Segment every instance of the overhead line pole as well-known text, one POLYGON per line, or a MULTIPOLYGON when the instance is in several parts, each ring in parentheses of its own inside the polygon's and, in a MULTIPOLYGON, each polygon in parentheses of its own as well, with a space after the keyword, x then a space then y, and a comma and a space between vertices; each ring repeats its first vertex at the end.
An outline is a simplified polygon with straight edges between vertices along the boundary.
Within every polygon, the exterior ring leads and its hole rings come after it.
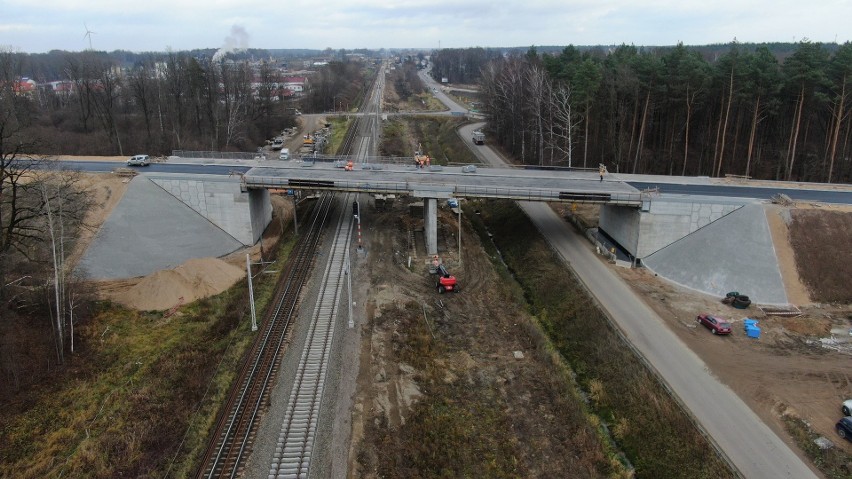
POLYGON ((256 319, 256 313, 254 297, 253 290, 252 278, 251 265, 250 255, 248 252, 246 255, 246 262, 247 274, 249 293, 249 297, 251 317, 251 327, 253 332, 258 330, 256 319))

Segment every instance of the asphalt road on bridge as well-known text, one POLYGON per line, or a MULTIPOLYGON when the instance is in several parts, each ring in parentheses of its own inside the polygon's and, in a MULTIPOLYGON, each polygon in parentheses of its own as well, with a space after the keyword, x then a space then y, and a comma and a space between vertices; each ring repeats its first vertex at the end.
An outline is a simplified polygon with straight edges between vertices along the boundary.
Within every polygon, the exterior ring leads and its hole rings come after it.
MULTIPOLYGON (((729 388, 713 377, 705 363, 694 353, 665 325, 660 317, 613 271, 597 257, 586 240, 564 222, 547 204, 538 202, 519 202, 521 207, 565 263, 573 270, 626 337, 691 413, 704 430, 745 478, 789 479, 805 479, 818 477, 804 461, 780 438, 729 388)), ((468 134, 462 131, 462 137, 485 161, 496 166, 504 161, 489 148, 473 145, 468 134)))
MULTIPOLYGON (((661 181, 651 181, 646 178, 640 180, 631 178, 632 175, 617 175, 623 182, 640 190, 657 186, 661 193, 674 195, 736 197, 755 199, 768 199, 774 194, 783 193, 798 201, 808 201, 841 204, 852 204, 852 188, 845 187, 836 190, 822 189, 800 189, 781 186, 774 187, 760 186, 735 186, 711 184, 708 179, 708 184, 678 184, 679 177, 660 177, 661 181)), ((165 163, 153 163, 147 167, 133 167, 140 173, 208 174, 219 175, 229 175, 245 173, 255 166, 272 167, 281 166, 281 162, 276 161, 248 162, 244 161, 239 164, 228 160, 213 160, 181 159, 177 158, 165 163)), ((117 168, 127 166, 122 162, 87 161, 81 159, 62 161, 65 166, 87 172, 109 172, 117 168)), ((469 125, 461 129, 462 139, 469 145, 480 160, 488 164, 485 153, 492 151, 486 146, 472 145, 470 132, 481 124, 469 125)), ((596 171, 588 174, 590 179, 598 178, 596 171)))

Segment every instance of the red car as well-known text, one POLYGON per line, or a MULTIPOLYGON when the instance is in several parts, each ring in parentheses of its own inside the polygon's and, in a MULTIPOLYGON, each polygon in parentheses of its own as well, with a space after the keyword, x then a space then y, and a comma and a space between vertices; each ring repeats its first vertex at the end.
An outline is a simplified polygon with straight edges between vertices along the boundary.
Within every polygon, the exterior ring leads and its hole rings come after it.
POLYGON ((732 330, 729 322, 723 318, 710 315, 711 314, 702 313, 697 316, 697 321, 709 329, 714 334, 730 334, 732 330))

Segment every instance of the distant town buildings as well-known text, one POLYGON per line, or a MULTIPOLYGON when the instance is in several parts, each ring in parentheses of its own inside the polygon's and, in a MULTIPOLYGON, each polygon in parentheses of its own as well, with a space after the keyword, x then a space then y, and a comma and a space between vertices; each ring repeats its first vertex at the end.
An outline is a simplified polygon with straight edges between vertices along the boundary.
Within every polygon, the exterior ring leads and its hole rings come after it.
MULTIPOLYGON (((261 79, 259 72, 263 61, 257 62, 247 62, 254 72, 252 81, 250 86, 255 97, 261 96, 261 92, 266 92, 276 101, 302 96, 309 89, 309 77, 315 72, 311 70, 303 70, 296 72, 288 72, 284 67, 278 66, 272 77, 271 82, 264 83, 261 79)), ((98 91, 102 88, 101 80, 97 78, 89 79, 57 79, 40 83, 29 77, 22 77, 12 83, 12 90, 16 95, 35 96, 41 93, 52 93, 59 96, 67 96, 76 92, 79 85, 85 84, 85 88, 98 91)), ((158 79, 166 78, 167 66, 165 62, 156 62, 151 74, 158 79)), ((127 78, 133 69, 127 68, 112 67, 108 73, 114 78, 127 78)), ((311 65, 324 65, 328 62, 311 61, 311 65)), ((224 91, 224 84, 219 83, 220 91, 224 91)), ((226 60, 226 64, 238 64, 230 60, 226 60)))

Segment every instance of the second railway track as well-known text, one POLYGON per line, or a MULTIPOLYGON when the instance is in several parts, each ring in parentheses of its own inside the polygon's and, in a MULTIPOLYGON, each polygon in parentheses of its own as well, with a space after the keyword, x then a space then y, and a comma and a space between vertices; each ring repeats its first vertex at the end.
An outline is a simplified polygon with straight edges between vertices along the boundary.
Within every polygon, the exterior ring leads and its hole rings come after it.
MULTIPOLYGON (((318 299, 311 318, 306 341, 301 356, 267 477, 273 479, 308 478, 319 419, 319 415, 337 312, 348 266, 354 216, 345 213, 346 208, 334 208, 342 202, 345 207, 351 195, 340 197, 327 193, 320 196, 311 214, 310 226, 299 240, 277 286, 272 305, 263 319, 260 329, 229 395, 227 403, 217 422, 215 431, 202 459, 196 478, 242 478, 247 460, 253 449, 261 417, 269 406, 271 387, 274 383, 292 324, 297 314, 302 287, 309 277, 327 220, 333 217, 337 220, 330 253, 326 261, 318 299)), ((366 124, 358 116, 351 126, 338 153, 349 154, 357 150, 359 157, 365 156, 364 149, 375 145, 374 131, 363 131, 366 124)), ((370 101, 374 108, 377 101, 370 101)))
MULTIPOLYGON (((269 479, 294 479, 307 477, 311 461, 314 442, 317 430, 320 404, 322 400, 333 335, 349 260, 348 253, 352 236, 353 216, 345 213, 340 216, 323 277, 319 297, 313 312, 306 342, 301 356, 269 472, 269 479)), ((348 194, 344 202, 348 202, 348 194)))
POLYGON ((248 353, 236 383, 238 387, 232 389, 223 413, 219 418, 212 441, 205 452, 197 478, 233 478, 238 476, 253 445, 259 414, 268 404, 270 387, 276 373, 289 327, 295 315, 302 286, 309 275, 323 228, 334 203, 333 195, 323 195, 315 205, 309 227, 298 243, 275 292, 273 305, 265 316, 253 345, 248 353))

